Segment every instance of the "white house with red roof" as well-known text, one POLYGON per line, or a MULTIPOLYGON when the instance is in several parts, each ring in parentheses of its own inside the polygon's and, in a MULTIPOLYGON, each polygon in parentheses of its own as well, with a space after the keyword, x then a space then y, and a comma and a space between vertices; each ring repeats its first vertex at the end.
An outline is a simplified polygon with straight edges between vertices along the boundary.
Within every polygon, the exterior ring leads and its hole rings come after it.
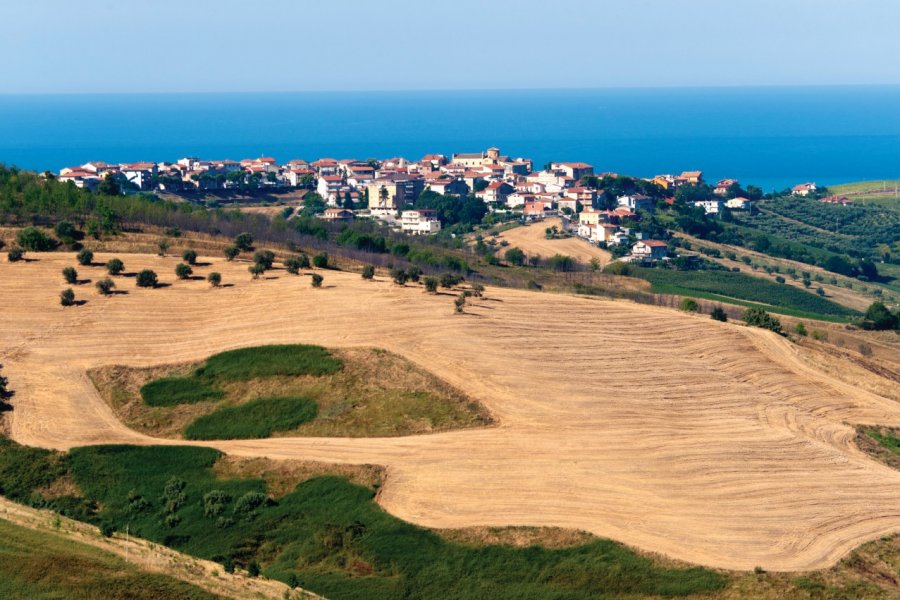
POLYGON ((660 260, 667 256, 667 242, 660 240, 641 240, 634 244, 631 251, 632 256, 648 261, 660 260))
POLYGON ((805 197, 812 193, 816 192, 818 188, 815 182, 809 182, 796 185, 792 189, 792 195, 805 197))
POLYGON ((573 180, 579 180, 585 176, 594 174, 594 167, 589 164, 581 162, 555 162, 550 165, 551 171, 561 172, 573 180))

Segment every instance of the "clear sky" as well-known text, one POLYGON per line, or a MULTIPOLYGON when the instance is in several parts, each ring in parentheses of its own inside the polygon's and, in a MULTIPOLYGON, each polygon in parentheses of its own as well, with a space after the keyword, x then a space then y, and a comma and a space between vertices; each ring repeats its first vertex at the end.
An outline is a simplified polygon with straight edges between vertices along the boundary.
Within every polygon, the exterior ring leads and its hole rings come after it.
POLYGON ((11 0, 2 6, 0 93, 170 92, 639 87, 674 86, 865 84, 900 84, 900 0, 455 0, 451 1, 343 0, 217 0, 11 0))

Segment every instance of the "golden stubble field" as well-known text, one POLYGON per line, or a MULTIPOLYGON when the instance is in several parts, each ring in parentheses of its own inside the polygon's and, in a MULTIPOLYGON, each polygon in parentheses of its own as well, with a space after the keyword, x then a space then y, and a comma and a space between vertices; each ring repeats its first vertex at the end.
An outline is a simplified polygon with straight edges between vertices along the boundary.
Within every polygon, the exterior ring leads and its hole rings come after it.
MULTIPOLYGON (((409 521, 436 528, 515 525, 581 529, 683 560, 731 569, 805 570, 829 566, 859 544, 900 529, 900 473, 870 459, 854 447, 852 422, 900 426, 900 405, 827 376, 797 358, 798 348, 770 333, 654 307, 594 299, 492 288, 463 315, 453 315, 452 295, 428 296, 418 287, 401 288, 383 279, 367 283, 356 274, 325 271, 324 289, 311 289, 309 277, 273 271, 270 279, 251 281, 246 263, 207 259, 215 265, 194 269, 199 276, 216 269, 232 287, 212 289, 203 281, 174 281, 175 258, 121 254, 128 272, 150 266, 172 287, 139 290, 130 278, 116 278, 125 294, 103 299, 89 284, 75 288, 84 306, 63 309, 58 303, 62 267, 75 263, 71 254, 29 254, 35 262, 0 265, 0 358, 15 394, 8 424, 13 438, 23 443, 61 449, 96 443, 186 443, 141 436, 120 424, 84 375, 88 368, 112 364, 137 366, 194 361, 225 349, 271 343, 313 343, 337 347, 380 346, 412 360, 485 404, 500 423, 491 428, 400 438, 285 438, 207 443, 231 454, 386 466, 387 480, 378 500, 386 510, 409 521)), ((100 267, 78 268, 80 277, 97 279, 106 272, 100 267)))

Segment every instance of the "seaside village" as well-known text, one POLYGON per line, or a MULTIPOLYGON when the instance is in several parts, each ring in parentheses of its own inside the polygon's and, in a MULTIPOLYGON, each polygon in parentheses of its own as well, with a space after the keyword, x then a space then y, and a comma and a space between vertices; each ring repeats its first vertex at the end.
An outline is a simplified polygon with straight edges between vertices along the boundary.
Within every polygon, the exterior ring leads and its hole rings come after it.
MULTIPOLYGON (((334 221, 345 221, 363 217, 379 219, 410 235, 427 235, 439 232, 442 225, 434 210, 414 208, 414 203, 424 191, 463 198, 473 194, 495 212, 518 213, 526 222, 559 216, 566 230, 590 243, 605 246, 633 243, 629 258, 649 262, 666 258, 666 242, 648 239, 624 225, 639 221, 639 211, 654 208, 654 199, 640 194, 617 196, 615 209, 594 208, 599 192, 597 182, 609 173, 595 174, 593 166, 582 162, 552 162, 536 172, 530 159, 512 158, 493 147, 478 153, 430 154, 417 161, 398 158, 365 161, 324 158, 311 162, 296 159, 281 165, 272 157, 240 160, 206 160, 190 157, 171 162, 144 162, 116 165, 98 162, 62 169, 57 178, 83 188, 97 189, 108 176, 115 179, 124 190, 183 193, 252 188, 279 192, 292 188, 317 192, 327 205, 319 218, 334 221)), ((736 180, 726 179, 715 183, 715 198, 694 202, 709 215, 719 215, 724 208, 742 211, 751 210, 751 200, 733 195, 730 191, 741 188, 736 180)), ((650 180, 667 193, 666 203, 674 202, 674 192, 680 185, 704 183, 702 171, 687 171, 677 175, 658 175, 650 180)), ((793 193, 804 197, 816 191, 814 182, 795 186, 793 193)))

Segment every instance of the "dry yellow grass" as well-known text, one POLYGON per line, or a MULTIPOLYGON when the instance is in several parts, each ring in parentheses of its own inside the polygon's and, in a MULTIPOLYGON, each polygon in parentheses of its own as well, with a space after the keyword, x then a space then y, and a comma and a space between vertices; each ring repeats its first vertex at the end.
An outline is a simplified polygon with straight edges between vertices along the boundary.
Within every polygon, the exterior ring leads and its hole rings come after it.
MULTIPOLYGON (((13 438, 23 443, 63 449, 93 443, 180 443, 140 435, 121 424, 84 374, 88 368, 117 363, 139 366, 196 361, 225 349, 271 343, 313 343, 331 347, 382 346, 418 364, 485 404, 499 422, 498 427, 401 438, 293 438, 205 443, 237 456, 385 466, 387 479, 378 498, 384 508, 409 521, 436 528, 489 527, 509 525, 583 530, 682 560, 730 569, 806 570, 830 566, 860 544, 900 529, 900 474, 865 455, 852 443, 856 432, 848 423, 900 426, 900 405, 803 363, 791 343, 770 333, 645 305, 491 288, 486 299, 472 299, 464 315, 454 315, 451 299, 385 281, 365 282, 356 274, 325 272, 325 288, 313 290, 306 276, 251 281, 245 266, 207 258, 218 272, 235 287, 214 290, 202 281, 173 282, 174 258, 129 254, 127 268, 155 267, 173 287, 147 290, 122 282, 129 294, 104 299, 91 290, 75 289, 87 305, 66 309, 58 305, 62 267, 72 263, 71 255, 34 255, 38 262, 0 265, 0 360, 16 394, 9 424, 13 438)), ((92 267, 81 276, 96 277, 92 267)))
POLYGON ((556 226, 562 230, 561 218, 553 218, 504 231, 497 236, 499 240, 505 240, 510 243, 506 248, 518 247, 530 256, 539 255, 543 258, 550 258, 556 254, 567 255, 587 265, 594 257, 600 261, 601 267, 606 265, 611 259, 610 253, 577 237, 573 237, 561 239, 546 239, 545 230, 549 227, 556 226))

